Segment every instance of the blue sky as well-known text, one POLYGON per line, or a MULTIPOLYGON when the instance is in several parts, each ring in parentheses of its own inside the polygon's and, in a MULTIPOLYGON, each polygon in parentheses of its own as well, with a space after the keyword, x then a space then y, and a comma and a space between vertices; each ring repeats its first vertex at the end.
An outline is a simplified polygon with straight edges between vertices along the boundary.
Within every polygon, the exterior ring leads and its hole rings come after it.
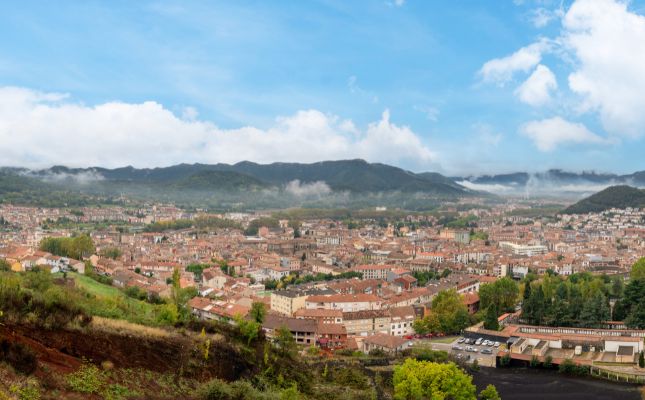
POLYGON ((554 168, 626 172, 645 169, 645 121, 638 110, 645 105, 645 56, 633 55, 645 49, 645 7, 642 1, 585 0, 445 1, 400 0, 340 1, 204 1, 0 2, 0 148, 7 156, 6 165, 48 166, 52 164, 160 166, 178 162, 299 161, 357 157, 394 164, 417 171, 434 170, 449 174, 478 174, 554 168), (610 27, 627 26, 624 33, 610 27), (603 56, 589 55, 589 48, 603 56))

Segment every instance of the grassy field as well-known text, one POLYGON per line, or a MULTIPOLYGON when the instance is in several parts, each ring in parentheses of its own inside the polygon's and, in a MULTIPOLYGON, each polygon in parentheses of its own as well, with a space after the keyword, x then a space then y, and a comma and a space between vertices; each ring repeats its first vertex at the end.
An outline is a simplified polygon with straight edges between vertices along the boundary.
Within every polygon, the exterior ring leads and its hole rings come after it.
POLYGON ((128 297, 120 290, 114 287, 102 284, 86 276, 73 273, 68 275, 75 280, 76 286, 91 295, 85 305, 90 313, 97 316, 116 319, 123 319, 132 322, 145 325, 154 326, 159 325, 158 321, 158 317, 164 305, 155 305, 139 300, 128 297))
POLYGON ((430 342, 433 343, 438 343, 449 344, 456 340, 459 337, 457 336, 445 336, 447 337, 435 338, 430 339, 430 342))

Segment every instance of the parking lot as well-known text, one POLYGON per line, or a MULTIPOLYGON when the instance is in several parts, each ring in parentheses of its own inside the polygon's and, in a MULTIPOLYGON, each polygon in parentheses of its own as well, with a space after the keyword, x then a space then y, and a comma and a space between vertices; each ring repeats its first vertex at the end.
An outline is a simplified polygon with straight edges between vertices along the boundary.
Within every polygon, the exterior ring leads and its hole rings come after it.
POLYGON ((476 359, 480 366, 494 367, 497 353, 504 345, 499 343, 481 341, 478 345, 475 340, 467 339, 462 337, 456 339, 451 343, 447 344, 443 343, 432 343, 432 349, 446 351, 450 354, 454 355, 458 360, 462 360, 468 363, 472 363, 476 359))

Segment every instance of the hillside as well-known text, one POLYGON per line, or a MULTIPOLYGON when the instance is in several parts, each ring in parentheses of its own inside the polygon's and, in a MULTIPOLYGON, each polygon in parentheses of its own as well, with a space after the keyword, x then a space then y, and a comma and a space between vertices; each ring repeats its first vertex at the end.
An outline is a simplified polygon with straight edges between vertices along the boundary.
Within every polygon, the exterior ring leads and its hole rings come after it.
POLYGON ((60 166, 39 170, 30 170, 23 168, 0 168, 0 191, 5 202, 46 206, 63 206, 83 204, 100 199, 104 203, 120 202, 125 197, 131 200, 154 201, 166 201, 181 205, 214 208, 224 210, 237 209, 241 210, 298 207, 334 208, 341 207, 361 208, 379 206, 396 207, 411 210, 429 210, 445 200, 453 200, 482 193, 468 189, 437 173, 414 173, 394 166, 357 160, 340 160, 308 164, 292 163, 274 163, 265 165, 249 162, 233 164, 182 164, 160 168, 140 168, 128 167, 109 169, 99 167, 85 168, 71 168, 60 166))
POLYGON ((645 189, 639 189, 625 185, 613 186, 603 190, 572 205, 562 212, 569 214, 576 214, 594 212, 599 212, 613 208, 640 207, 645 207, 645 189))
POLYGON ((45 170, 33 171, 33 175, 45 179, 60 176, 88 176, 92 174, 107 181, 150 183, 166 183, 179 184, 183 187, 189 186, 191 181, 200 186, 205 181, 216 180, 218 185, 231 186, 241 185, 270 186, 280 187, 297 180, 303 183, 323 182, 335 191, 368 192, 386 192, 390 191, 419 192, 453 195, 463 195, 469 193, 466 189, 448 178, 436 173, 427 173, 417 174, 396 167, 378 163, 370 163, 359 159, 353 160, 327 161, 309 164, 293 163, 283 163, 261 164, 246 161, 231 165, 227 164, 181 164, 163 168, 139 169, 128 167, 113 169, 95 168, 75 169, 58 166, 45 170))

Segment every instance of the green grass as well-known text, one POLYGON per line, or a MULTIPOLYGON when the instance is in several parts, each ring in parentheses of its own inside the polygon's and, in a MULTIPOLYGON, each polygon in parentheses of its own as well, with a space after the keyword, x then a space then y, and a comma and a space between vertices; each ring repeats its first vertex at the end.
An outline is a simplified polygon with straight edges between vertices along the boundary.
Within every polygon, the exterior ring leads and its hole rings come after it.
POLYGON ((158 317, 163 305, 155 305, 139 300, 128 297, 118 288, 102 284, 86 276, 74 273, 68 275, 74 278, 77 287, 90 295, 84 305, 90 314, 103 317, 115 319, 123 319, 127 321, 150 326, 159 326, 158 317))
POLYGON ((435 338, 430 339, 430 342, 433 343, 451 344, 453 342, 459 337, 457 336, 445 336, 447 337, 435 338))

